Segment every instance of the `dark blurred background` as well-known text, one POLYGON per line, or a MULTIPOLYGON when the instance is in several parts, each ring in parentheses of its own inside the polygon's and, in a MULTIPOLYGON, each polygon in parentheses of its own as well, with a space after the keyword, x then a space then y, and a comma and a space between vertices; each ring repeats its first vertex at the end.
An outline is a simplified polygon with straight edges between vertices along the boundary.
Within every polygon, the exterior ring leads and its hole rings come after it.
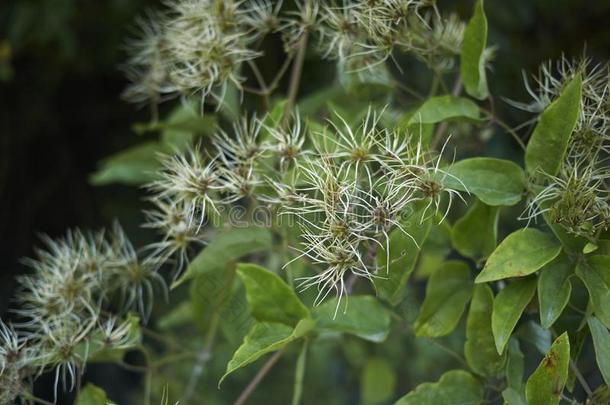
MULTIPOLYGON (((159 2, 142 0, 2 0, 0 4, 0 241, 0 313, 4 319, 15 287, 15 276, 24 270, 19 259, 32 255, 41 233, 59 237, 70 227, 99 228, 118 216, 131 235, 137 234, 142 193, 136 187, 120 186, 93 187, 88 179, 100 159, 142 140, 130 130, 132 123, 146 121, 149 117, 146 109, 139 109, 120 100, 120 93, 127 83, 118 65, 125 59, 123 44, 135 16, 159 2)), ((532 72, 541 61, 562 56, 580 56, 586 48, 586 54, 595 60, 604 61, 610 59, 610 0, 487 0, 486 5, 490 29, 490 44, 496 44, 498 48, 489 83, 493 94, 521 100, 526 99, 521 76, 522 69, 532 72)), ((465 20, 471 13, 473 0, 442 0, 438 5, 444 13, 455 9, 465 20)), ((523 117, 500 101, 497 107, 506 121, 515 126, 523 117)), ((318 60, 309 60, 306 69, 308 86, 315 86, 318 60)))

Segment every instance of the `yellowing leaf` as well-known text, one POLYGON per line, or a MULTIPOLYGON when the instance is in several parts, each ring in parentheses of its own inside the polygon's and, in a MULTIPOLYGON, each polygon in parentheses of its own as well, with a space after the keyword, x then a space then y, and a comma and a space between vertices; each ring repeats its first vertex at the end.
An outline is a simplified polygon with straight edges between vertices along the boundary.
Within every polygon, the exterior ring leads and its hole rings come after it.
POLYGON ((556 339, 551 348, 527 382, 526 387, 526 397, 528 405, 554 405, 559 404, 560 397, 567 380, 570 351, 570 346, 567 333, 564 333, 556 339))

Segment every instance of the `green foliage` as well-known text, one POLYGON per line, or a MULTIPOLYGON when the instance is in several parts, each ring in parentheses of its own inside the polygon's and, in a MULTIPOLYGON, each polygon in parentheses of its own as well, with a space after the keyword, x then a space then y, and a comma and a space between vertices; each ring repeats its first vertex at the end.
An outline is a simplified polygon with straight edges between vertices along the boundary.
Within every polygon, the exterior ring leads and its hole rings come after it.
POLYGON ((419 209, 413 212, 401 222, 402 229, 394 229, 389 236, 389 244, 390 250, 389 261, 390 265, 387 266, 388 259, 385 246, 381 247, 377 255, 377 264, 381 272, 385 276, 374 279, 374 285, 378 296, 393 305, 396 305, 403 299, 407 281, 415 268, 419 251, 429 234, 432 224, 432 218, 424 216, 423 210, 419 209))
POLYGON ((476 278, 475 282, 479 283, 505 279, 512 277, 523 277, 533 273, 555 258, 561 252, 561 245, 552 237, 536 229, 530 228, 526 228, 515 231, 505 238, 493 252, 486 262, 485 266, 481 272, 476 278))
POLYGON ((104 390, 98 387, 93 384, 89 383, 82 388, 75 402, 76 405, 107 405, 111 403, 108 398, 104 390))
POLYGON ((537 368, 527 381, 526 388, 526 396, 528 405, 545 405, 558 404, 560 399, 560 395, 566 383, 568 374, 568 367, 570 359, 570 345, 567 332, 558 337, 555 341, 537 368))
POLYGON ((450 166, 447 171, 449 175, 442 181, 448 186, 474 194, 484 203, 491 206, 514 205, 521 201, 525 186, 525 178, 522 169, 514 163, 506 160, 479 157, 461 160, 450 166))
POLYGON ((492 253, 496 246, 498 221, 499 215, 499 207, 490 206, 476 200, 465 215, 458 220, 452 228, 451 237, 452 243, 456 250, 462 255, 476 260, 480 260, 486 258, 492 253))
POLYGON ((487 98, 489 94, 485 69, 486 67, 485 49, 487 45, 488 24, 484 9, 483 0, 477 0, 475 6, 473 15, 465 29, 461 53, 460 68, 461 66, 461 76, 466 92, 473 97, 481 100, 487 98))
POLYGON ((543 328, 550 328, 559 317, 568 303, 572 289, 570 278, 574 273, 574 265, 568 256, 562 253, 542 268, 539 275, 537 288, 540 313, 540 323, 543 328))
POLYGON ((477 379, 467 372, 462 370, 451 370, 442 375, 438 382, 434 383, 425 383, 420 385, 412 392, 398 400, 394 405, 434 405, 469 404, 479 404, 483 399, 483 388, 477 379))
POLYGON ((394 393, 396 382, 396 375, 389 362, 382 358, 378 358, 372 357, 367 360, 362 371, 360 379, 361 383, 360 392, 360 403, 364 405, 373 405, 383 403, 392 397, 394 393))
POLYGON ((466 329, 466 340, 464 344, 464 354, 469 367, 477 374, 488 377, 494 377, 500 375, 506 362, 506 354, 497 354, 494 338, 492 331, 492 315, 494 300, 493 293, 488 285, 483 284, 475 285, 468 315, 466 329))
POLYGON ((480 114, 478 106, 469 99, 449 96, 433 97, 425 101, 412 115, 408 122, 408 125, 433 124, 449 120, 462 119, 467 119, 476 121, 480 121, 480 114))
POLYGON ((261 267, 251 264, 238 264, 237 268, 237 272, 245 286, 246 290, 246 294, 252 315, 258 322, 276 322, 294 326, 301 320, 310 317, 309 310, 298 298, 293 291, 280 277, 261 267))
POLYGON ((344 311, 340 311, 335 315, 338 304, 336 299, 331 299, 313 310, 313 317, 316 321, 317 328, 321 331, 334 331, 352 334, 366 340, 379 343, 384 341, 387 337, 390 327, 390 313, 376 299, 370 296, 353 296, 346 300, 346 306, 344 311))
POLYGON ((580 261, 576 268, 576 273, 585 285, 589 293, 591 305, 596 316, 606 327, 610 328, 610 272, 607 271, 610 267, 610 256, 592 256, 580 261))
POLYGON ((555 175, 559 170, 568 147, 569 140, 578 118, 580 108, 582 77, 578 73, 565 88, 562 93, 541 115, 525 152, 525 161, 527 170, 532 173, 538 170, 550 175, 555 175))
POLYGON ((533 297, 536 289, 536 280, 532 278, 528 278, 518 280, 510 284, 498 293, 494 300, 492 315, 492 330, 498 354, 502 354, 510 336, 512 333, 525 308, 533 297))
POLYGON ((594 316, 588 319, 589 330, 590 329, 594 345, 597 363, 606 384, 610 386, 610 333, 606 327, 598 320, 594 316))
POLYGON ((427 283, 425 299, 422 304, 419 315, 415 322, 414 327, 416 336, 439 337, 451 333, 457 325, 471 296, 473 284, 468 265, 459 261, 446 261, 442 266, 432 274, 427 283))

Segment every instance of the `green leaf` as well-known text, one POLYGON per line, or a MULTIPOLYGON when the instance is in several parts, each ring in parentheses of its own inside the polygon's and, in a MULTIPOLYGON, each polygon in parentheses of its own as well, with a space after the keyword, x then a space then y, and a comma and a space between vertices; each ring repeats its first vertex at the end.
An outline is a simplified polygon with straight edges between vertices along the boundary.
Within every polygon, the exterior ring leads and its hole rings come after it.
POLYGON ((525 167, 528 172, 533 173, 539 170, 550 175, 557 174, 564 158, 571 135, 574 129, 579 115, 582 83, 581 75, 577 74, 565 88, 560 96, 549 105, 541 115, 538 123, 528 143, 525 153, 525 167))
POLYGON ((496 246, 497 242, 497 228, 499 213, 499 208, 487 205, 477 199, 466 214, 455 223, 452 230, 451 237, 453 245, 461 255, 477 260, 488 257, 492 253, 496 246))
POLYGON ((498 354, 503 352, 509 338, 524 310, 533 297, 536 289, 536 282, 535 278, 527 278, 518 280, 510 284, 498 293, 494 300, 492 316, 492 330, 494 338, 498 354))
POLYGON ((524 395, 520 392, 513 388, 509 387, 502 391, 502 397, 504 400, 506 405, 527 405, 524 395))
POLYGON ((610 328, 610 256, 590 256, 583 260, 579 263, 576 269, 576 273, 584 283, 589 293, 591 303, 593 310, 597 317, 606 327, 610 328))
POLYGON ((489 94, 487 84, 484 53, 487 42, 488 25, 484 10, 483 0, 478 0, 475 5, 474 13, 467 25, 464 32, 463 42, 461 52, 461 76, 466 92, 473 97, 481 100, 487 98, 489 94))
POLYGON ((158 158, 160 153, 167 153, 171 150, 165 145, 156 141, 148 141, 124 150, 102 160, 97 171, 91 175, 89 179, 90 183, 96 186, 100 186, 114 183, 118 183, 130 185, 141 185, 156 180, 156 172, 161 167, 161 163, 158 158))
POLYGON ((515 334, 520 339, 533 345, 541 354, 545 354, 550 349, 552 340, 550 329, 544 329, 537 323, 531 320, 529 320, 520 325, 515 334))
POLYGON ((495 346, 491 326, 491 321, 493 305, 493 293, 491 289, 488 285, 475 285, 468 315, 466 327, 466 340, 464 346, 464 353, 466 361, 471 369, 476 373, 482 376, 496 377, 502 372, 506 359, 506 355, 498 355, 495 346))
POLYGON ((402 300, 406 286, 407 281, 415 267, 420 249, 429 234, 433 218, 430 216, 423 218, 423 209, 418 209, 405 219, 401 221, 401 225, 402 229, 395 229, 390 233, 389 238, 390 253, 389 258, 390 265, 388 270, 387 263, 387 256, 385 247, 379 250, 376 257, 380 277, 373 280, 374 285, 378 296, 393 305, 397 305, 402 300))
POLYGON ((260 251, 269 250, 272 246, 272 236, 269 230, 264 228, 251 226, 244 228, 232 228, 216 235, 211 241, 195 258, 190 264, 184 274, 172 284, 172 288, 176 287, 192 277, 225 268, 228 263, 238 259, 246 255, 260 251))
POLYGON ((448 221, 438 222, 443 218, 439 213, 438 218, 432 225, 428 236, 421 249, 416 271, 414 277, 418 279, 426 279, 443 264, 447 255, 452 251, 451 240, 451 227, 448 221))
POLYGON ((443 374, 438 382, 420 384, 416 389, 397 401, 394 405, 454 405, 458 404, 467 405, 479 404, 483 402, 483 388, 477 379, 467 372, 462 370, 452 370, 443 374))
POLYGON ((508 357, 506 367, 506 378, 508 387, 513 389, 520 393, 523 391, 524 360, 524 356, 520 349, 519 341, 515 338, 511 338, 508 347, 508 357))
POLYGON ((587 239, 586 238, 569 233, 559 224, 555 223, 549 216, 549 212, 545 212, 543 215, 544 220, 553 233, 561 243, 567 253, 580 254, 587 243, 587 239))
POLYGON ((389 332, 390 324, 390 315, 388 310, 381 305, 376 298, 366 295, 360 296, 351 296, 347 297, 347 306, 345 311, 338 311, 335 318, 335 313, 337 309, 337 299, 335 298, 328 300, 313 310, 313 317, 316 321, 316 328, 320 330, 329 330, 339 332, 348 333, 373 342, 381 342, 385 340, 389 332))
POLYGON ((265 354, 279 350, 291 342, 298 339, 314 328, 314 322, 310 319, 302 319, 294 328, 283 323, 261 322, 255 324, 246 336, 242 345, 238 348, 229 362, 225 373, 219 381, 219 386, 227 376, 236 370, 245 366, 255 361, 265 354))
POLYGON ((396 375, 389 362, 382 358, 374 357, 368 359, 362 371, 360 382, 360 403, 363 405, 374 405, 384 403, 393 396, 396 384, 396 375))
POLYGON ((308 309, 299 299, 291 288, 277 275, 262 267, 252 264, 240 264, 237 265, 237 272, 245 286, 247 299, 251 310, 252 316, 258 321, 282 323, 294 326, 302 319, 309 318, 310 314, 308 309))
POLYGON ((447 335, 453 331, 457 325, 472 294, 473 283, 468 265, 460 261, 447 261, 443 266, 432 274, 426 286, 426 295, 419 314, 414 326, 416 336, 438 337, 447 335))
POLYGON ((597 319, 594 316, 588 319, 589 330, 590 329, 593 341, 597 363, 606 385, 610 386, 610 333, 606 327, 597 319))
POLYGON ((554 259, 561 252, 561 246, 555 238, 536 229, 532 228, 525 228, 516 231, 507 236, 494 251, 489 258, 480 274, 479 274, 474 282, 478 283, 494 281, 512 277, 521 277, 526 276, 535 272, 554 259))
POLYGON ((472 101, 465 98, 449 96, 439 96, 427 99, 412 115, 407 124, 408 125, 431 124, 459 118, 463 119, 480 120, 480 114, 478 106, 472 101))
POLYGON ((91 383, 87 383, 83 389, 80 392, 75 402, 76 405, 107 405, 111 403, 106 394, 104 390, 98 387, 91 383))
POLYGON ((562 253, 549 263, 542 268, 538 280, 538 295, 540 314, 540 319, 542 327, 547 329, 551 327, 561 314, 569 301, 572 287, 569 279, 574 272, 574 265, 567 255, 562 253))
POLYGON ((570 351, 570 346, 567 333, 564 333, 556 339, 551 348, 532 375, 529 378, 526 385, 526 397, 528 405, 546 405, 559 404, 560 396, 567 380, 570 351))
POLYGON ((525 186, 525 177, 523 171, 518 165, 511 161, 492 158, 478 157, 458 161, 445 169, 448 174, 442 181, 446 187, 468 192, 473 194, 486 204, 493 206, 504 205, 508 206, 516 204, 521 201, 525 186))

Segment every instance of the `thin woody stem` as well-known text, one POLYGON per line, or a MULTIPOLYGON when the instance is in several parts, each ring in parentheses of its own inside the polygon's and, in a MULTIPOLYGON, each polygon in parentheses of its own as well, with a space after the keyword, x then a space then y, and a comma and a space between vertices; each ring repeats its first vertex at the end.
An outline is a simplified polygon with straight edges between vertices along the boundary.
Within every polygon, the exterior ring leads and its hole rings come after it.
POLYGON ((286 345, 285 347, 274 353, 261 368, 245 389, 234 403, 234 405, 243 405, 248 398, 257 387, 258 385, 279 359, 285 351, 286 345))

